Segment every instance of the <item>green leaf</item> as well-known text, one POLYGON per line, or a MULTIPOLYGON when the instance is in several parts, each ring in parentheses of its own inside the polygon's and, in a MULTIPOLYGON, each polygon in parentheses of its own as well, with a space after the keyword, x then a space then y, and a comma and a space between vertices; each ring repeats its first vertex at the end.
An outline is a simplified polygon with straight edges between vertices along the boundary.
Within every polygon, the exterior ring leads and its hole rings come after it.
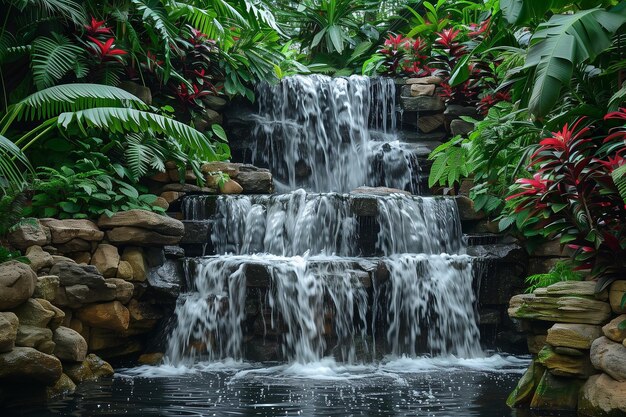
POLYGON ((212 130, 218 138, 224 141, 227 141, 227 136, 225 131, 221 125, 217 124, 214 124, 210 126, 212 130))
POLYGON ((328 33, 332 43, 335 49, 339 54, 343 53, 344 46, 342 30, 341 28, 335 25, 333 25, 328 28, 328 33))

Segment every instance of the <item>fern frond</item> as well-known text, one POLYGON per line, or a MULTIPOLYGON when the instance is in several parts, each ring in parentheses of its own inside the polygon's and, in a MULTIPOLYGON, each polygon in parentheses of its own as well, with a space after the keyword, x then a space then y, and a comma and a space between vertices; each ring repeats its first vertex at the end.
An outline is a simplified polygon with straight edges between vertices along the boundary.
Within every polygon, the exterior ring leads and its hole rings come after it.
POLYGON ((626 165, 622 165, 614 170, 611 174, 614 184, 615 184, 622 199, 626 202, 626 165))
POLYGON ((32 65, 34 80, 37 89, 41 89, 49 87, 55 84, 72 71, 79 56, 84 52, 81 48, 75 45, 67 37, 53 32, 52 37, 39 37, 33 42, 32 59, 32 65))

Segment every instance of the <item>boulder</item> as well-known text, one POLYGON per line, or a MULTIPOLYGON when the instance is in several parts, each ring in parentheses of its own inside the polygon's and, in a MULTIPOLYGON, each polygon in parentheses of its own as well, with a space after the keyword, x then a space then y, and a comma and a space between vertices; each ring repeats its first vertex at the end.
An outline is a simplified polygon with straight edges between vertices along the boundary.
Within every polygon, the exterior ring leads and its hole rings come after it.
POLYGON ((66 364, 64 368, 65 373, 77 384, 87 381, 98 381, 100 378, 113 376, 114 371, 110 364, 109 364, 94 354, 89 354, 83 362, 79 364, 66 364))
POLYGON ((445 120, 443 114, 436 114, 432 115, 422 116, 418 118, 417 125, 421 132, 425 133, 429 133, 434 131, 444 126, 445 120))
POLYGON ((92 255, 91 264, 95 266, 105 278, 115 277, 120 260, 120 258, 117 247, 107 244, 100 244, 92 255))
POLYGON ((433 84, 413 84, 411 85, 410 86, 410 95, 414 97, 419 96, 433 96, 435 93, 435 85, 433 84))
POLYGON ((77 310, 77 318, 89 326, 116 331, 123 331, 129 328, 130 316, 129 311, 124 305, 118 301, 115 301, 106 303, 90 305, 77 310))
POLYGON ((569 323, 556 323, 549 329, 546 341, 551 345, 557 347, 566 347, 580 349, 590 349, 593 341, 602 335, 602 330, 600 326, 583 324, 569 323))
POLYGON ((626 313, 626 305, 622 306, 622 301, 626 293, 626 280, 619 280, 612 283, 610 288, 609 295, 609 301, 612 309, 614 313, 621 314, 626 313))
POLYGON ((447 120, 451 120, 465 116, 470 117, 476 119, 479 117, 479 114, 475 107, 469 106, 465 106, 454 104, 448 104, 445 109, 444 114, 447 120))
POLYGON ((165 191, 160 194, 160 197, 168 203, 168 206, 175 202, 179 200, 187 194, 183 192, 171 191, 165 191))
POLYGON ((163 361, 164 354, 159 352, 157 353, 145 353, 139 356, 138 361, 141 364, 154 366, 159 364, 163 361))
POLYGON ((596 300, 580 297, 569 296, 557 297, 547 296, 543 297, 532 294, 520 294, 511 298, 508 311, 509 316, 513 318, 565 323, 600 324, 606 323, 609 319, 611 314, 611 310, 608 303, 596 300))
POLYGON ((603 327, 602 330, 603 334, 608 338, 616 342, 621 343, 626 339, 626 313, 614 319, 603 327))
POLYGON ((35 272, 39 272, 43 268, 47 268, 52 266, 54 262, 52 255, 47 252, 43 251, 42 246, 31 246, 26 250, 25 254, 30 262, 30 266, 35 272))
POLYGON ((115 299, 116 293, 116 288, 113 284, 105 283, 105 287, 96 289, 85 285, 80 284, 68 286, 61 289, 54 301, 58 305, 73 308, 79 308, 86 304, 111 301, 115 299))
POLYGON ((50 243, 50 237, 36 218, 29 218, 23 220, 19 223, 10 229, 6 237, 10 244, 17 249, 22 250, 22 251, 33 245, 42 246, 50 243))
POLYGON ((85 285, 91 288, 97 289, 106 288, 106 287, 104 278, 95 265, 82 265, 71 262, 63 261, 55 264, 50 270, 50 274, 58 276, 62 286, 81 285, 85 285))
POLYGON ((481 220, 487 216, 481 211, 476 211, 474 208, 474 202, 469 198, 465 196, 457 196, 455 199, 458 209, 460 218, 462 221, 473 220, 481 220))
POLYGON ((90 351, 96 351, 101 352, 105 350, 122 346, 127 342, 127 334, 122 334, 110 330, 99 328, 92 328, 90 332, 89 347, 90 351))
POLYGON ((50 303, 48 300, 38 298, 34 300, 41 305, 44 309, 53 313, 54 314, 50 321, 49 320, 48 326, 53 330, 60 326, 64 322, 65 318, 65 312, 59 308, 50 303))
POLYGON ((553 375, 560 376, 580 378, 585 379, 591 375, 596 373, 588 357, 584 356, 573 356, 560 354, 554 351, 554 349, 547 344, 538 354, 537 358, 540 363, 550 371, 553 375))
POLYGON ((142 302, 132 299, 127 306, 130 314, 130 327, 138 334, 146 332, 152 329, 156 325, 157 321, 163 317, 160 311, 150 304, 146 302, 142 302))
POLYGON ((152 105, 152 96, 150 88, 140 84, 130 81, 125 81, 119 84, 119 88, 120 88, 130 93, 135 96, 148 105, 152 105))
POLYGON ((540 352, 543 348, 546 343, 546 335, 527 335, 527 344, 529 353, 536 354, 540 352))
POLYGON ((19 323, 17 316, 11 312, 0 312, 0 353, 9 352, 15 345, 19 323))
POLYGON ((54 300, 58 291, 60 284, 60 280, 58 276, 52 275, 43 276, 37 277, 37 281, 33 297, 37 298, 41 298, 50 301, 54 300))
POLYGON ((601 370, 612 377, 614 379, 621 382, 626 382, 626 348, 623 344, 614 342, 606 337, 600 337, 593 342, 590 352, 591 360, 595 368, 601 370))
POLYGON ((54 331, 53 340, 55 342, 56 346, 53 354, 63 361, 72 362, 81 362, 85 360, 88 348, 87 343, 83 337, 76 331, 70 328, 60 326, 54 331))
POLYGON ((20 325, 29 325, 39 327, 47 327, 49 323, 55 315, 55 312, 45 308, 35 299, 31 298, 14 310, 15 315, 18 317, 20 325))
POLYGON ((163 198, 159 196, 156 199, 152 204, 154 206, 159 207, 166 211, 169 209, 169 203, 163 198))
POLYGON ((15 344, 20 347, 27 347, 34 348, 47 354, 52 354, 55 346, 48 342, 53 341, 53 332, 48 327, 44 328, 35 326, 20 324, 18 328, 15 344))
POLYGON ((133 278, 131 279, 134 281, 145 281, 146 279, 147 264, 145 258, 144 253, 142 248, 134 247, 126 247, 121 257, 122 261, 125 261, 131 266, 133 278))
POLYGON ((73 260, 78 264, 80 264, 89 265, 91 261, 91 253, 86 251, 82 251, 84 252, 79 252, 71 253, 70 255, 72 260, 73 260))
POLYGON ((224 162, 219 162, 210 162, 206 163, 201 166, 201 172, 205 174, 211 174, 221 172, 228 175, 232 178, 235 178, 239 173, 239 168, 243 165, 238 163, 224 162))
POLYGON ((34 292, 36 286, 37 278, 35 272, 26 264, 16 261, 9 261, 0 264, 0 311, 8 310, 16 307, 25 302, 34 292))
POLYGON ((274 190, 272 174, 267 171, 242 171, 237 175, 236 180, 243 189, 243 192, 247 194, 271 194, 274 190))
POLYGON ((73 259, 69 257, 58 255, 52 255, 52 256, 54 263, 54 264, 61 263, 65 263, 76 264, 77 262, 73 259))
POLYGON ((18 382, 40 383, 48 385, 53 384, 61 377, 62 371, 62 366, 59 359, 51 355, 45 354, 33 348, 27 347, 17 347, 9 352, 0 354, 0 380, 10 381, 11 383, 18 382))
POLYGON ((540 382, 546 369, 536 360, 533 360, 515 388, 508 397, 506 402, 509 407, 515 408, 529 405, 540 382))
POLYGON ((444 80, 440 77, 436 76, 424 76, 426 77, 415 78, 411 78, 407 79, 405 83, 408 85, 419 84, 426 84, 437 85, 441 84, 444 80))
POLYGON ((76 384, 72 381, 70 377, 63 373, 62 373, 59 379, 55 383, 50 386, 46 388, 46 395, 48 399, 50 399, 63 396, 74 392, 76 388, 76 384))
POLYGON ((438 96, 419 96, 415 97, 400 97, 400 103, 403 110, 407 112, 413 111, 418 112, 428 111, 431 112, 443 112, 445 109, 445 105, 442 99, 438 96))
POLYGON ((150 268, 147 278, 152 290, 166 299, 166 302, 175 302, 179 294, 184 281, 184 276, 181 264, 174 260, 168 259, 163 265, 156 267, 150 268))
POLYGON ((126 280, 118 278, 110 278, 105 281, 116 286, 115 293, 115 300, 120 301, 123 305, 129 302, 133 295, 134 289, 134 285, 126 280))
POLYGON ((118 265, 117 276, 115 277, 129 281, 133 281, 134 273, 133 268, 129 262, 127 261, 122 260, 118 265))
POLYGON ((184 232, 184 228, 179 236, 165 235, 143 228, 123 226, 106 231, 107 238, 110 242, 118 244, 127 245, 155 246, 172 245, 178 244, 182 238, 184 232))
POLYGON ((98 225, 104 229, 111 229, 126 226, 147 229, 164 235, 175 236, 182 236, 184 232, 184 228, 181 222, 173 218, 145 210, 135 209, 114 214, 112 217, 103 216, 99 218, 98 225))
POLYGON ((591 376, 580 391, 578 406, 578 415, 586 417, 617 417, 626 415, 626 382, 619 382, 604 374, 591 376))
POLYGON ((553 412, 575 412, 577 407, 578 397, 578 393, 584 382, 583 380, 561 377, 554 375, 546 370, 536 390, 530 405, 531 409, 541 411, 543 410, 553 412))
POLYGON ((453 137, 458 135, 462 136, 466 136, 474 130, 474 124, 460 119, 455 119, 450 122, 450 131, 453 137))
POLYGON ((604 291, 599 293, 595 292, 596 283, 592 281, 561 281, 546 287, 536 289, 533 293, 539 296, 552 296, 556 297, 563 296, 575 296, 593 298, 603 301, 608 300, 608 292, 604 291))
POLYGON ((243 191, 243 187, 237 182, 234 180, 230 179, 225 182, 219 187, 222 194, 241 194, 243 191))
POLYGON ((52 219, 41 219, 40 221, 42 224, 50 229, 53 244, 60 244, 68 242, 73 239, 78 238, 87 241, 99 241, 103 239, 104 233, 98 229, 97 225, 89 220, 79 219, 68 219, 64 220, 52 219))
POLYGON ((55 247, 62 253, 70 253, 87 251, 91 251, 92 247, 92 242, 80 238, 76 238, 68 241, 68 242, 60 244, 55 244, 55 247))

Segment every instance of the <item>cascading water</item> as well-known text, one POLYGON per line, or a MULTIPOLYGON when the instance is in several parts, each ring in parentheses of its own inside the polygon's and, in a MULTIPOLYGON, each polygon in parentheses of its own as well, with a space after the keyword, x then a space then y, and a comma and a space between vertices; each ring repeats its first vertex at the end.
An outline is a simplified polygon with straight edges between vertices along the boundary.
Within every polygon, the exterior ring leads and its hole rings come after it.
POLYGON ((177 324, 169 339, 168 358, 174 364, 196 359, 247 358, 261 346, 275 344, 275 358, 297 363, 312 363, 330 354, 344 362, 366 361, 384 354, 416 356, 422 353, 471 357, 480 353, 476 320, 471 257, 466 256, 456 203, 449 199, 417 196, 395 193, 379 195, 347 193, 360 185, 391 185, 413 191, 412 158, 393 143, 373 141, 369 129, 376 129, 392 136, 395 128, 395 85, 389 80, 355 77, 298 76, 285 78, 279 85, 259 87, 260 114, 255 134, 259 144, 252 159, 263 160, 283 183, 283 191, 305 188, 278 195, 238 196, 187 196, 182 209, 187 220, 210 223, 209 256, 185 260, 189 291, 181 296, 176 308, 177 324))
POLYGON ((333 78, 320 75, 287 77, 277 85, 261 84, 258 89, 260 115, 253 135, 256 145, 252 152, 252 163, 268 165, 274 175, 277 191, 286 192, 299 188, 315 192, 347 192, 362 185, 385 186, 417 191, 418 185, 411 172, 417 172, 416 159, 401 147, 394 135, 396 126, 395 95, 395 85, 392 79, 372 79, 365 77, 333 78), (392 135, 392 139, 384 143, 371 140, 370 128, 392 135))

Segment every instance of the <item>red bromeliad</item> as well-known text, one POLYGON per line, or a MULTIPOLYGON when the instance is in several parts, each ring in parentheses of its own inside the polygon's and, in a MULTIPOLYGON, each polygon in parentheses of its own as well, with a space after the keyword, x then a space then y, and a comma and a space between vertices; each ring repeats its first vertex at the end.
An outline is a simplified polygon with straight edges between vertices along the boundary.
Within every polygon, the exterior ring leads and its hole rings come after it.
POLYGON ((114 60, 119 59, 122 55, 126 55, 128 53, 124 50, 120 49, 115 49, 113 46, 115 39, 111 37, 112 38, 107 39, 104 43, 97 39, 91 36, 88 36, 88 39, 96 45, 90 45, 92 52, 98 56, 101 61, 114 60))
POLYGON ((106 27, 104 20, 100 21, 96 20, 96 18, 92 16, 90 25, 84 25, 84 27, 90 35, 107 34, 112 34, 112 30, 106 27))

